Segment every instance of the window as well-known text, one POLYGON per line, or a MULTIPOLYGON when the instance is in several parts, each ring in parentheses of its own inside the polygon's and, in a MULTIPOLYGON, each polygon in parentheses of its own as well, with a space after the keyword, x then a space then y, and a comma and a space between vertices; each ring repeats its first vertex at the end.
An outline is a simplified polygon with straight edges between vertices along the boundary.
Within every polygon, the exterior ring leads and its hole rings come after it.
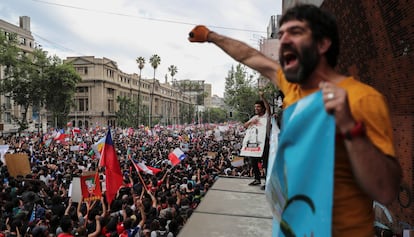
POLYGON ((20 36, 19 41, 21 45, 26 45, 26 39, 22 37, 21 38, 20 36))
POLYGON ((11 99, 8 95, 6 98, 5 96, 5 109, 10 110, 12 109, 11 99))
POLYGON ((107 88, 107 91, 108 97, 114 97, 115 94, 115 90, 112 88, 107 88))
POLYGON ((108 99, 108 108, 107 108, 110 113, 113 113, 114 111, 114 100, 110 99, 109 101, 108 99))
POLYGON ((82 93, 88 92, 88 87, 77 87, 77 92, 82 93))
POLYGON ((78 108, 75 110, 80 111, 88 111, 88 98, 79 98, 78 101, 78 108))
POLYGON ((79 104, 78 105, 79 111, 84 111, 84 103, 83 99, 79 99, 79 104))
POLYGON ((80 74, 83 75, 87 75, 88 73, 88 67, 76 67, 76 71, 80 74))
POLYGON ((11 116, 10 112, 6 112, 5 114, 4 112, 4 119, 6 123, 11 123, 12 119, 11 121, 11 116))
POLYGON ((114 76, 114 74, 113 70, 109 69, 107 69, 107 76, 111 78, 115 77, 114 76))

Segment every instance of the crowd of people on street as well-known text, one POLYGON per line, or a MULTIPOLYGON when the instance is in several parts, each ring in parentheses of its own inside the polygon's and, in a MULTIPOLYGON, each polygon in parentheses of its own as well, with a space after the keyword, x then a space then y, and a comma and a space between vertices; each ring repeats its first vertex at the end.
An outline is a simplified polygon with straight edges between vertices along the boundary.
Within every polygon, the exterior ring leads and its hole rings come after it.
POLYGON ((99 163, 99 159, 91 152, 93 144, 103 137, 108 128, 84 130, 69 137, 65 141, 46 143, 47 135, 34 133, 17 136, 2 137, 2 143, 10 145, 7 153, 27 153, 31 169, 29 174, 14 177, 9 174, 7 166, 2 162, 0 167, 0 207, 0 237, 14 237, 31 236, 36 237, 57 236, 61 237, 72 236, 122 236, 127 237, 152 236, 176 236, 219 175, 229 175, 251 177, 252 173, 249 163, 234 168, 231 163, 232 157, 238 154, 243 136, 243 128, 241 124, 227 124, 219 126, 190 126, 173 129, 159 126, 155 129, 112 129, 112 135, 123 176, 123 183, 109 206, 104 194, 100 200, 87 201, 83 199, 78 202, 73 201, 70 194, 71 183, 74 177, 78 177, 88 171, 98 171, 103 193, 105 192, 105 173, 99 163), (174 167, 168 159, 169 152, 180 146, 187 157, 174 167), (154 174, 140 173, 132 167, 134 161, 143 162, 147 165, 162 170, 154 174), (70 149, 76 146, 80 149, 70 149))

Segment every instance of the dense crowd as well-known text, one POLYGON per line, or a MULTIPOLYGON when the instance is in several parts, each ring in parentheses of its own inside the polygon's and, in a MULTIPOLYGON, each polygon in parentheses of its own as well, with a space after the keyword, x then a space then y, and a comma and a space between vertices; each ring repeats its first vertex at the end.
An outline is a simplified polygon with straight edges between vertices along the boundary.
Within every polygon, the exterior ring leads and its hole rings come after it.
POLYGON ((81 176, 84 171, 99 171, 101 183, 105 192, 105 176, 104 167, 99 167, 99 161, 90 151, 94 143, 105 135, 106 129, 93 129, 70 136, 69 141, 59 143, 55 141, 46 145, 45 136, 33 133, 20 136, 2 137, 3 143, 9 145, 9 153, 27 153, 30 161, 31 173, 14 177, 9 175, 6 165, 2 163, 0 170, 1 185, 0 200, 1 204, 0 229, 0 236, 31 236, 35 237, 52 236, 64 237, 69 236, 121 236, 125 237, 156 236, 176 236, 219 175, 251 176, 250 165, 246 163, 239 167, 233 167, 231 163, 232 157, 238 153, 241 146, 243 128, 239 124, 222 125, 220 131, 216 126, 206 127, 189 126, 178 129, 157 128, 149 131, 144 128, 132 130, 113 129, 113 139, 123 175, 123 183, 110 206, 104 196, 99 200, 74 202, 68 193, 72 179, 81 176), (167 157, 170 151, 185 144, 186 158, 173 167, 167 157), (161 169, 155 176, 141 172, 141 179, 130 160, 144 162, 149 166, 161 169), (75 145, 82 147, 78 150, 69 149, 75 145))

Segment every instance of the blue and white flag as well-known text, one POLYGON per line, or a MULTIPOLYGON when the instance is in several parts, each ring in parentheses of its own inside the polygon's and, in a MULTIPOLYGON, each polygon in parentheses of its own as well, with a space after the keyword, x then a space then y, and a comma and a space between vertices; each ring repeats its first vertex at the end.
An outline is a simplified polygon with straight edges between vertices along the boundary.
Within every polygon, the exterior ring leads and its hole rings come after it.
POLYGON ((280 236, 331 236, 332 220, 333 190, 334 160, 335 130, 335 121, 333 116, 326 113, 321 93, 320 91, 304 98, 284 110, 282 120, 282 125, 275 162, 269 171, 270 178, 266 184, 266 197, 270 203, 273 216, 273 237, 280 236))
POLYGON ((33 208, 32 212, 30 216, 29 221, 31 224, 34 220, 35 222, 36 216, 36 208, 37 210, 36 203, 33 208))

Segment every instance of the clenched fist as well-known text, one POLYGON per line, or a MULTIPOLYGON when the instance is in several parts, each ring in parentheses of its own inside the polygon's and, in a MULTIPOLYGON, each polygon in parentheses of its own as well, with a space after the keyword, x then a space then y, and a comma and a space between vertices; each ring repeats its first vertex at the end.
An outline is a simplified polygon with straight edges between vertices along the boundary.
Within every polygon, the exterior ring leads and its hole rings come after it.
POLYGON ((208 41, 208 35, 211 31, 206 27, 203 25, 197 25, 197 26, 193 28, 189 34, 188 40, 191 42, 200 42, 200 43, 208 41))

